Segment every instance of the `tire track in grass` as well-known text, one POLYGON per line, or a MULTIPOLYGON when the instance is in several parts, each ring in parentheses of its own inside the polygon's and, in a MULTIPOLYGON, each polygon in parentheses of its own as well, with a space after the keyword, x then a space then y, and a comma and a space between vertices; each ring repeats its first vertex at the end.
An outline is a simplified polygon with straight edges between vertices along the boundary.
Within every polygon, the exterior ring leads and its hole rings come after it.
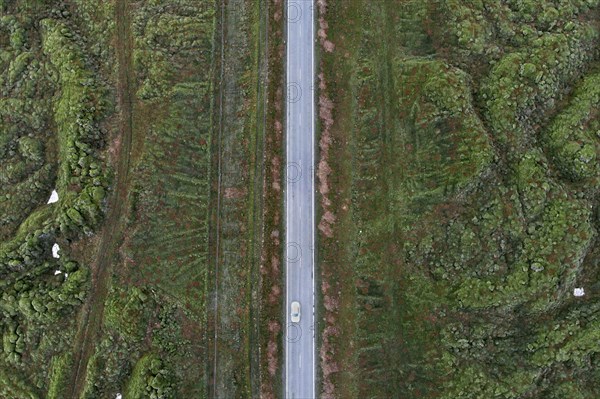
POLYGON ((132 61, 133 42, 131 34, 131 21, 129 11, 129 0, 115 0, 116 36, 115 40, 118 63, 118 74, 117 91, 119 111, 119 129, 121 137, 121 146, 117 163, 117 168, 115 191, 111 194, 108 213, 101 233, 96 260, 91 269, 91 288, 81 313, 79 323, 79 327, 74 346, 74 363, 73 374, 71 378, 69 397, 76 399, 80 398, 85 382, 87 365, 102 326, 103 313, 112 263, 120 245, 124 223, 124 211, 127 201, 129 190, 129 177, 133 130, 132 125, 132 119, 133 97, 131 89, 133 80, 132 61))
MULTIPOLYGON (((212 341, 213 345, 212 352, 212 386, 209 387, 209 397, 213 398, 217 397, 218 345, 218 297, 220 250, 220 220, 221 198, 221 156, 223 124, 223 99, 224 95, 223 91, 224 61, 225 33, 225 1, 221 0, 220 5, 220 13, 218 19, 220 27, 220 58, 218 78, 219 82, 218 105, 219 109, 218 114, 218 129, 216 129, 217 136, 216 140, 217 164, 216 178, 217 178, 216 196, 215 227, 214 231, 215 243, 214 280, 214 291, 213 336, 212 341)), ((211 326, 208 326, 209 331, 211 326)))

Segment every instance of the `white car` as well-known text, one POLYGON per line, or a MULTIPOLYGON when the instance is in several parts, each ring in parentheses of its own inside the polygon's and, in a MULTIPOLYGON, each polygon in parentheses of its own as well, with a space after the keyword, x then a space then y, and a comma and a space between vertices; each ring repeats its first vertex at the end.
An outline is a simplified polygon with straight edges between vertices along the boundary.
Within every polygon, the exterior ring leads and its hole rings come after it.
POLYGON ((297 323, 300 321, 301 311, 301 307, 299 302, 294 300, 291 304, 291 320, 293 323, 297 323))

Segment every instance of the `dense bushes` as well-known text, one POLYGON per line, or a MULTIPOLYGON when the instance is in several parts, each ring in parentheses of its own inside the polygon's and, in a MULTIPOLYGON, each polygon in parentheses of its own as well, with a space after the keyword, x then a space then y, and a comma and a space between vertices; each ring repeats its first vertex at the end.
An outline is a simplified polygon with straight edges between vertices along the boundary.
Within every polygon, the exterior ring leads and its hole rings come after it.
POLYGON ((94 64, 102 71, 108 75, 116 73, 117 69, 114 67, 115 51, 111 35, 106 34, 115 31, 115 4, 111 1, 104 1, 100 2, 84 0, 73 0, 77 7, 71 7, 67 10, 62 10, 61 15, 65 16, 65 13, 70 16, 70 12, 76 13, 72 18, 78 26, 85 32, 85 36, 80 39, 85 39, 86 49, 88 50, 85 55, 94 60, 94 64))
POLYGON ((531 143, 531 130, 545 118, 547 112, 552 109, 563 94, 566 87, 584 71, 586 67, 594 58, 596 54, 592 50, 598 37, 598 31, 593 27, 584 25, 568 34, 549 34, 531 41, 531 50, 511 53, 502 58, 493 68, 489 76, 482 85, 481 97, 485 105, 485 114, 491 133, 497 142, 506 147, 508 157, 516 155, 531 143))
POLYGON ((148 398, 153 399, 165 399, 174 398, 174 392, 171 373, 165 366, 159 357, 154 354, 146 354, 138 361, 134 369, 125 394, 125 398, 138 399, 148 398))
MULTIPOLYGON (((3 11, 0 22, 0 202, 0 307, 3 363, 31 378, 29 385, 42 389, 47 386, 49 369, 38 365, 45 364, 68 343, 72 316, 86 295, 89 270, 71 258, 69 245, 85 234, 92 234, 101 219, 108 185, 105 163, 101 153, 105 146, 106 132, 99 126, 110 110, 107 92, 94 68, 92 59, 86 52, 90 43, 82 38, 65 5, 60 3, 22 1, 0 4, 3 11), (45 205, 54 187, 59 193, 59 203, 45 205), (53 258, 51 247, 59 241, 61 247, 60 258, 53 258)), ((49 396, 63 397, 55 378, 49 396)), ((1 393, 3 397, 30 397, 12 388, 14 394, 1 393)))
POLYGON ((38 399, 42 397, 32 388, 28 382, 19 378, 19 374, 12 370, 10 372, 0 369, 0 396, 6 398, 33 399, 38 399))
POLYGON ((97 152, 104 144, 104 136, 97 124, 99 119, 104 113, 107 105, 103 96, 103 89, 83 67, 83 59, 77 48, 70 38, 72 34, 64 24, 46 18, 41 23, 43 30, 43 48, 58 73, 62 91, 55 108, 55 122, 57 126, 61 159, 57 186, 66 196, 61 202, 63 211, 59 216, 57 222, 61 232, 71 236, 80 232, 90 234, 100 218, 107 179, 97 152))
MULTIPOLYGON (((21 316, 27 320, 43 324, 47 324, 56 321, 61 313, 65 313, 66 309, 81 303, 84 295, 84 285, 87 280, 87 273, 85 269, 76 269, 77 265, 73 262, 68 262, 63 267, 65 273, 43 280, 40 275, 37 280, 18 280, 15 285, 6 287, 0 305, 5 313, 11 316, 21 316)), ((50 274, 54 274, 54 270, 48 270, 50 274)))
POLYGON ((481 279, 466 278, 460 283, 460 287, 456 292, 459 307, 464 308, 522 307, 521 312, 536 314, 549 311, 555 306, 557 299, 570 296, 582 257, 589 246, 593 234, 589 223, 590 213, 584 204, 578 203, 575 199, 558 198, 551 201, 545 209, 540 219, 528 225, 527 234, 520 237, 514 235, 512 240, 519 239, 519 249, 510 255, 516 259, 509 266, 508 272, 500 277, 491 276, 481 279), (528 306, 523 307, 526 302, 528 306))
POLYGON ((45 63, 39 60, 39 50, 31 38, 24 34, 26 29, 31 29, 31 21, 22 22, 12 15, 5 15, 0 18, 0 32, 8 37, 0 59, 0 140, 0 235, 0 240, 4 240, 12 236, 22 221, 42 202, 49 191, 55 172, 55 167, 51 161, 51 155, 46 155, 46 150, 53 151, 42 143, 49 137, 48 127, 51 114, 49 107, 51 97, 55 89, 48 76, 45 63))
POLYGON ((458 24, 446 26, 457 38, 448 54, 449 58, 476 77, 474 98, 493 142, 499 164, 493 174, 481 181, 465 201, 449 200, 446 206, 457 211, 445 215, 445 222, 431 229, 436 232, 419 243, 420 262, 448 288, 448 308, 439 314, 447 321, 441 327, 444 365, 452 373, 443 390, 442 398, 598 397, 594 382, 598 358, 596 325, 600 319, 596 298, 573 300, 573 290, 582 278, 583 263, 598 236, 593 220, 594 195, 598 192, 598 156, 597 113, 599 80, 597 73, 585 76, 597 60, 598 29, 588 9, 598 2, 543 2, 539 4, 525 1, 496 2, 448 3, 446 10, 458 24), (584 382, 579 386, 569 383, 576 379, 584 382), (570 185, 584 180, 584 185, 570 185), (554 165, 561 174, 554 173, 554 165))
MULTIPOLYGON (((449 33, 450 42, 445 38, 438 39, 450 45, 450 59, 481 79, 480 90, 476 97, 481 103, 490 132, 497 143, 506 146, 508 157, 516 155, 531 143, 532 135, 547 118, 547 114, 565 94, 572 82, 583 74, 597 55, 598 27, 582 14, 597 6, 597 2, 562 2, 559 8, 551 2, 543 2, 533 12, 532 3, 521 1, 507 2, 492 1, 484 2, 447 2, 434 9, 432 19, 444 17, 444 25, 449 33)), ((588 160, 590 148, 577 149, 575 145, 571 145, 564 151, 579 153, 576 157, 588 160)))
POLYGON ((445 327, 442 339, 448 349, 443 360, 455 371, 446 386, 443 398, 469 398, 476 399, 484 397, 517 398, 527 397, 554 398, 596 398, 598 393, 596 384, 598 361, 598 306, 594 303, 572 305, 567 309, 555 310, 556 314, 553 319, 525 317, 517 312, 507 315, 497 315, 493 317, 480 313, 474 314, 462 323, 452 323, 445 327))
POLYGON ((598 0, 564 1, 546 1, 536 2, 519 0, 461 1, 453 0, 444 2, 430 2, 430 13, 428 21, 439 24, 435 29, 431 29, 430 34, 434 37, 436 44, 451 60, 478 76, 505 55, 521 48, 529 48, 534 41, 548 34, 567 34, 582 26, 582 22, 589 19, 589 12, 598 6, 598 0))
POLYGON ((569 104, 552 122, 549 127, 542 132, 542 139, 564 177, 574 181, 578 181, 586 178, 599 177, 600 131, 600 121, 598 110, 600 103, 600 74, 596 73, 586 77, 576 90, 569 104))
MULTIPOLYGON (((11 190, 6 193, 0 201, 0 239, 4 239, 9 238, 19 224, 21 222, 41 203, 48 199, 48 194, 51 189, 52 181, 55 175, 53 165, 46 164, 19 182, 11 185, 11 190)), ((16 170, 10 164, 6 164, 7 169, 16 170)), ((9 178, 11 174, 7 173, 4 177, 9 178)), ((16 168, 24 164, 17 164, 16 168)), ((8 182, 3 184, 8 185, 12 183, 8 182)))
POLYGON ((594 302, 572 303, 573 291, 581 277, 583 260, 596 239, 590 204, 577 193, 566 190, 546 175, 548 165, 541 161, 542 155, 528 154, 515 168, 520 172, 506 187, 497 175, 488 177, 461 207, 459 213, 444 220, 438 232, 420 242, 418 251, 425 257, 415 263, 429 266, 433 275, 449 289, 446 299, 451 300, 438 315, 443 320, 441 345, 445 348, 444 363, 447 370, 456 370, 444 388, 445 398, 476 398, 497 395, 504 398, 519 398, 527 392, 541 392, 547 385, 558 386, 554 373, 581 374, 581 378, 590 378, 590 360, 597 349, 584 343, 594 341, 596 321, 600 319, 594 302), (561 320, 571 312, 572 306, 586 313, 579 318, 580 339, 570 333, 561 320), (564 349, 550 342, 533 343, 534 335, 553 330, 562 337, 569 337, 564 349), (544 346, 545 365, 537 359, 539 345, 544 346), (587 359, 573 366, 565 366, 576 359, 587 359), (545 371, 549 376, 547 381, 540 383, 545 371))
MULTIPOLYGON (((98 121, 106 112, 105 91, 86 69, 84 58, 73 40, 75 36, 65 23, 43 18, 39 23, 42 29, 41 43, 29 43, 36 51, 19 51, 25 45, 16 39, 11 40, 12 47, 3 60, 4 68, 2 90, 11 97, 0 102, 0 121, 5 128, 2 134, 0 153, 3 159, 0 176, 4 187, 11 184, 11 191, 0 196, 0 238, 6 239, 13 234, 18 226, 49 194, 56 176, 54 151, 57 144, 60 155, 57 187, 62 197, 60 204, 62 211, 57 214, 56 226, 70 238, 82 233, 91 233, 101 217, 102 207, 107 180, 102 161, 98 156, 98 151, 104 146, 104 133, 98 126, 98 121), (51 116, 58 131, 58 142, 48 140, 51 116), (60 87, 53 112, 50 100, 56 86, 60 87), (48 57, 49 63, 40 62, 42 50, 48 57), (42 139, 49 145, 43 146, 42 139)), ((6 28, 11 32, 19 32, 24 29, 16 18, 7 16, 2 18, 0 26, 6 28)))
POLYGON ((333 350, 326 353, 340 364, 323 357, 323 364, 334 370, 328 377, 341 392, 360 392, 361 396, 467 398, 599 398, 598 383, 598 255, 599 129, 598 114, 598 1, 453 0, 419 2, 425 15, 410 14, 417 6, 408 6, 399 11, 389 2, 328 2, 335 11, 329 21, 336 48, 332 55, 323 54, 328 94, 334 100, 332 136, 341 157, 330 170, 334 212, 333 241, 323 236, 324 253, 333 251, 340 259, 324 256, 323 269, 339 271, 323 290, 327 296, 341 288, 335 310, 325 307, 332 316, 347 315, 349 328, 332 333, 357 345, 352 356, 333 350), (424 40, 413 42, 403 36, 399 23, 421 18, 421 35, 427 35, 433 54, 423 55, 424 40))
POLYGON ((112 395, 114 391, 123 392, 123 398, 172 398, 187 384, 193 384, 197 381, 188 381, 183 378, 189 371, 185 363, 192 355, 188 349, 198 342, 190 342, 184 331, 184 317, 191 317, 188 312, 172 302, 170 298, 154 289, 144 289, 132 286, 125 288, 112 286, 106 303, 103 328, 105 332, 102 339, 96 346, 95 351, 88 364, 88 372, 84 398, 92 399, 112 395), (137 358, 140 353, 148 353, 141 358, 137 358), (172 364, 178 364, 178 368, 173 368, 172 364))
MULTIPOLYGON (((22 333, 24 326, 34 326, 51 325, 70 313, 72 308, 81 304, 84 298, 87 279, 87 270, 79 268, 76 262, 70 261, 64 253, 59 259, 41 261, 49 258, 49 242, 40 240, 34 234, 14 252, 8 263, 12 270, 11 274, 3 279, 0 285, 2 292, 0 299, 0 313, 7 322, 4 332, 4 352, 6 359, 12 363, 19 363, 25 349, 25 344, 31 343, 22 333), (24 254, 21 258, 18 254, 24 254), (17 334, 18 340, 14 339, 17 334)), ((27 332, 34 333, 33 329, 27 332)))
POLYGON ((105 323, 108 328, 120 334, 127 339, 138 340, 143 334, 146 326, 148 315, 148 295, 136 287, 132 287, 127 293, 120 291, 115 291, 108 299, 105 311, 105 323))

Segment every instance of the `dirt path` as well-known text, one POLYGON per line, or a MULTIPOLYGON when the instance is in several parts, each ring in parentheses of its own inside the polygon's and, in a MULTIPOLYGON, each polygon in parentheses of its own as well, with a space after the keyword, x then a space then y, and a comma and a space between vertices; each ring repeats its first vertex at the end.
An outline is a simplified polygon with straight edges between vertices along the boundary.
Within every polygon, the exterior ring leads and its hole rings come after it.
POLYGON ((102 323, 105 300, 107 295, 111 268, 119 247, 121 240, 124 223, 124 217, 128 196, 130 163, 132 142, 132 109, 133 97, 131 89, 133 78, 133 72, 131 62, 133 43, 130 29, 131 25, 129 10, 129 0, 116 0, 115 16, 116 20, 116 50, 118 62, 118 78, 117 87, 118 103, 120 114, 119 119, 121 146, 117 163, 116 188, 109 201, 109 209, 101 234, 96 263, 92 265, 92 273, 91 288, 81 314, 74 349, 74 367, 70 387, 69 397, 76 399, 80 397, 85 385, 87 365, 102 327, 102 323))

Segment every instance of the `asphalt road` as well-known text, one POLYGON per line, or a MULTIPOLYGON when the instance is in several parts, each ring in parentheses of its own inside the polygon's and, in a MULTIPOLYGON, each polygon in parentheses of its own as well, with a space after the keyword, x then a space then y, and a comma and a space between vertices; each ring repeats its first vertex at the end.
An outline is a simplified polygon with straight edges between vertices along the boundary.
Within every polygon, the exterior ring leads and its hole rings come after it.
POLYGON ((286 320, 285 343, 285 381, 286 399, 315 399, 315 358, 316 354, 315 335, 315 283, 314 279, 315 205, 314 167, 315 163, 315 111, 314 86, 315 76, 314 53, 315 36, 314 29, 314 0, 288 0, 287 37, 287 67, 286 163, 287 162, 285 195, 286 207, 286 320), (292 323, 290 316, 291 301, 299 301, 301 305, 301 318, 299 323, 292 323))

